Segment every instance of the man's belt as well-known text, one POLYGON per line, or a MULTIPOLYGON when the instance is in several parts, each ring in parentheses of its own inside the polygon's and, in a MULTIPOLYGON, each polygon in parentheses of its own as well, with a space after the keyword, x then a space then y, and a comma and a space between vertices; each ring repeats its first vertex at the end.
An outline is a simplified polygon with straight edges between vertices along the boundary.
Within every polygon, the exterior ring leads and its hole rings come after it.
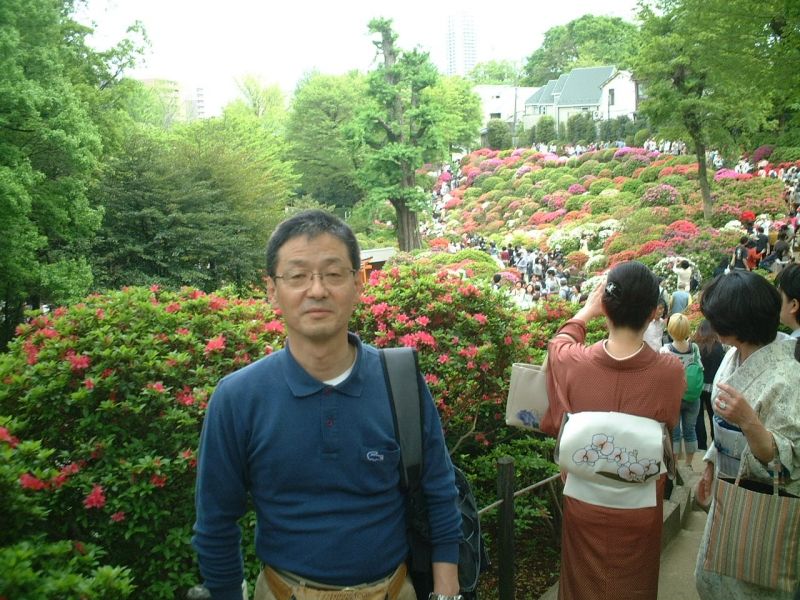
POLYGON ((392 600, 396 600, 406 578, 407 570, 405 563, 402 563, 388 579, 369 586, 345 587, 334 589, 318 589, 306 585, 292 586, 271 567, 265 566, 263 571, 268 587, 277 600, 392 600))

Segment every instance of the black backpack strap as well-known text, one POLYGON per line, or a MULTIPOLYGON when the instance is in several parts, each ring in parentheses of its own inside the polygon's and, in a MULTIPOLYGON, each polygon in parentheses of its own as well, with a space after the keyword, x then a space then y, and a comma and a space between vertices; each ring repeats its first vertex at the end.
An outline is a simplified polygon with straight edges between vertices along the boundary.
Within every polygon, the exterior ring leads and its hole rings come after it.
POLYGON ((412 348, 402 347, 379 350, 394 420, 395 433, 400 446, 401 459, 400 463, 401 485, 405 490, 416 489, 421 479, 423 452, 423 433, 422 400, 418 383, 418 367, 416 351, 412 348))
POLYGON ((795 346, 795 350, 794 355, 797 361, 800 362, 800 337, 796 342, 795 346))

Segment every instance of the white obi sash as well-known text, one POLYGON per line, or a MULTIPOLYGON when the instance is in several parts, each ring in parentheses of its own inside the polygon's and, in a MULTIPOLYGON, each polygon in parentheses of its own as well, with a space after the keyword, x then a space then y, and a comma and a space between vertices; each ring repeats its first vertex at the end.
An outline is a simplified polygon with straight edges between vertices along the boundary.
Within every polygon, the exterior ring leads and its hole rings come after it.
POLYGON ((586 411, 565 416, 556 446, 556 461, 567 474, 563 494, 588 503, 611 508, 630 509, 653 507, 657 505, 657 492, 656 483, 660 474, 667 472, 664 457, 666 430, 662 424, 652 419, 616 412, 598 412, 586 411))

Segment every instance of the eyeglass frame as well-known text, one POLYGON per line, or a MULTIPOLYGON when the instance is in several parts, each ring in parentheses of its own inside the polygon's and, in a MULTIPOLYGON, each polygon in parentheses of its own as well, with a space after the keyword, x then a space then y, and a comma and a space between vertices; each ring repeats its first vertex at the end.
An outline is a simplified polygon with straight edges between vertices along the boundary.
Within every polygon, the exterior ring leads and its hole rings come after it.
MULTIPOLYGON (((331 285, 325 281, 326 274, 324 272, 301 269, 296 270, 302 273, 307 273, 310 277, 306 285, 301 287, 292 287, 291 284, 284 282, 288 288, 294 291, 304 291, 312 287, 315 277, 319 278, 321 285, 327 288, 331 285)), ((292 273, 291 269, 283 274, 285 275, 275 275, 271 278, 275 280, 281 279, 286 280, 286 273, 292 273)), ((343 269, 350 272, 351 276, 355 276, 359 271, 359 269, 343 269)), ((340 284, 331 286, 335 289, 346 284, 346 280, 340 284)))

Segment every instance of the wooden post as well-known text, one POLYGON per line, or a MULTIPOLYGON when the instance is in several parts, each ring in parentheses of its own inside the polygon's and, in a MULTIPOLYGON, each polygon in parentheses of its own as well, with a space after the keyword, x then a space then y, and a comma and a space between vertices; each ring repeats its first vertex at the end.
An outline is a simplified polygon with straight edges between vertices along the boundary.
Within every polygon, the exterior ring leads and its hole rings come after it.
POLYGON ((497 484, 499 499, 503 501, 500 507, 499 524, 499 563, 498 567, 499 581, 499 600, 515 600, 515 580, 514 529, 515 510, 514 505, 515 479, 513 458, 506 456, 497 460, 498 473, 497 484))

